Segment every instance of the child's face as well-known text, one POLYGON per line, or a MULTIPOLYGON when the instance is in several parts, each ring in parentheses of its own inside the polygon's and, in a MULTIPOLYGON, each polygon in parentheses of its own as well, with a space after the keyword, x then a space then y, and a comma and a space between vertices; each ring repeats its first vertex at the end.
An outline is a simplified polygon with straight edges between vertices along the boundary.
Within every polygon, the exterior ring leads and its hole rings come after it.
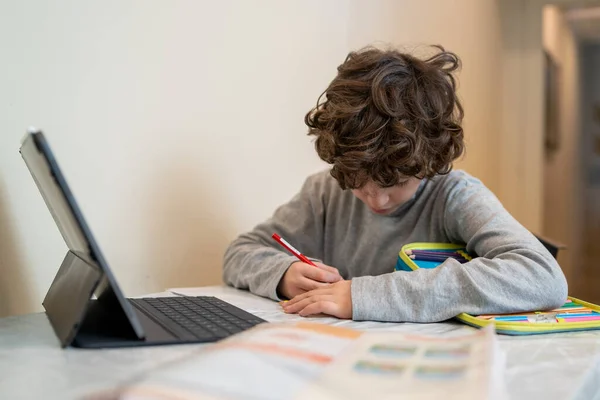
POLYGON ((401 181, 398 185, 387 188, 381 188, 374 183, 370 182, 360 189, 353 189, 352 193, 369 207, 374 213, 382 215, 387 215, 392 213, 402 205, 412 198, 419 186, 421 180, 413 177, 401 181))

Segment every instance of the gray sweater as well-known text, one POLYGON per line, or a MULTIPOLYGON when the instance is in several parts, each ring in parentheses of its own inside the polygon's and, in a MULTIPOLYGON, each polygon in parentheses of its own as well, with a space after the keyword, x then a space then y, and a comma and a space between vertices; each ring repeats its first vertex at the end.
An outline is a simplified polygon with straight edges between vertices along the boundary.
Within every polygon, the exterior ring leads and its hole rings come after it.
POLYGON ((567 282, 557 262, 539 241, 507 212, 496 197, 480 181, 459 170, 423 181, 413 198, 391 214, 385 216, 374 214, 348 190, 344 191, 326 170, 308 178, 299 193, 287 203, 278 208, 270 219, 234 240, 224 255, 224 279, 227 284, 276 300, 278 283, 289 266, 297 260, 270 237, 274 233, 278 233, 306 256, 337 268, 344 279, 352 279, 351 291, 354 320, 433 322, 448 319, 462 312, 474 314, 505 313, 555 308, 563 304, 567 296, 567 282), (467 250, 480 256, 465 264, 450 258, 436 269, 421 269, 411 272, 393 271, 402 245, 413 242, 445 242, 466 244, 467 250))

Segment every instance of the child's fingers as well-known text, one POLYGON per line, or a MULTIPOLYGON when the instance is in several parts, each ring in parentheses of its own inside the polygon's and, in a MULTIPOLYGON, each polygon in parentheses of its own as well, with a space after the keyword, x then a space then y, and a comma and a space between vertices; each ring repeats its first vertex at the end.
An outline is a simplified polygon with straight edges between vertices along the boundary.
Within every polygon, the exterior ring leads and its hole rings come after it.
POLYGON ((326 270, 319 267, 316 268, 312 266, 306 265, 302 272, 303 276, 318 282, 330 283, 334 283, 340 280, 341 278, 339 274, 336 274, 326 270))
POLYGON ((318 267, 339 276, 340 274, 338 269, 334 267, 329 266, 319 262, 314 262, 318 267))
MULTIPOLYGON (((310 291, 304 293, 296 296, 292 299, 287 302, 285 306, 290 306, 311 296, 318 295, 331 294, 333 293, 330 288, 328 284, 324 284, 324 286, 320 288, 310 291)), ((314 282, 317 283, 318 285, 318 282, 314 282)))
POLYGON ((321 295, 315 295, 305 298, 302 300, 290 305, 284 304, 283 308, 286 313, 296 313, 302 310, 309 305, 316 302, 325 301, 331 301, 333 298, 333 296, 329 294, 323 294, 321 295))
POLYGON ((317 314, 326 314, 336 316, 337 305, 331 301, 318 301, 320 302, 313 303, 307 306, 298 313, 300 316, 304 317, 317 314))
POLYGON ((328 286, 329 284, 330 283, 326 283, 317 281, 304 277, 300 277, 300 278, 298 282, 298 287, 303 290, 307 292, 317 289, 323 288, 328 286))

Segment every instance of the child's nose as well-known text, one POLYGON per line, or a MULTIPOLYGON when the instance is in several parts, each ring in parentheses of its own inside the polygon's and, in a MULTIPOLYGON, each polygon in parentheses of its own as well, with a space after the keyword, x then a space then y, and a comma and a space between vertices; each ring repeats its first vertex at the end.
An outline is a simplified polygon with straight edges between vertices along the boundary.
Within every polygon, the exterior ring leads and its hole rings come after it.
POLYGON ((382 209, 387 203, 390 197, 384 194, 383 194, 375 196, 371 197, 371 207, 377 209, 382 209))

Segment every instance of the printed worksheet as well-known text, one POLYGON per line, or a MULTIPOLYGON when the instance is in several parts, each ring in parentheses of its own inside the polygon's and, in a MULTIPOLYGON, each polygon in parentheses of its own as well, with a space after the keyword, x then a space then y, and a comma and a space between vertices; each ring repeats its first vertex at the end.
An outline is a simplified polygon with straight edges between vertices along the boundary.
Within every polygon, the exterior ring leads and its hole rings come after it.
POLYGON ((114 390, 109 390, 89 396, 89 400, 131 400, 148 399, 155 400, 216 399, 344 399, 383 398, 438 399, 494 399, 494 371, 501 371, 497 362, 494 330, 488 328, 469 335, 452 338, 426 337, 393 332, 381 333, 368 333, 316 323, 274 323, 261 325, 213 345, 197 348, 186 357, 150 372, 136 381, 114 390))
POLYGON ((203 347, 182 360, 151 372, 138 381, 121 388, 116 392, 106 391, 100 395, 90 396, 89 400, 99 400, 112 399, 127 400, 150 399, 154 400, 211 399, 273 399, 292 398, 310 383, 318 378, 332 361, 343 353, 362 334, 358 331, 321 324, 312 323, 272 324, 261 325, 212 345, 203 347))
POLYGON ((366 334, 357 339, 350 350, 334 360, 322 376, 299 394, 298 398, 308 398, 316 400, 337 398, 344 399, 362 399, 367 398, 390 399, 404 398, 413 399, 504 399, 502 383, 503 360, 498 350, 493 326, 470 335, 453 338, 439 338, 396 333, 378 333, 366 334))

